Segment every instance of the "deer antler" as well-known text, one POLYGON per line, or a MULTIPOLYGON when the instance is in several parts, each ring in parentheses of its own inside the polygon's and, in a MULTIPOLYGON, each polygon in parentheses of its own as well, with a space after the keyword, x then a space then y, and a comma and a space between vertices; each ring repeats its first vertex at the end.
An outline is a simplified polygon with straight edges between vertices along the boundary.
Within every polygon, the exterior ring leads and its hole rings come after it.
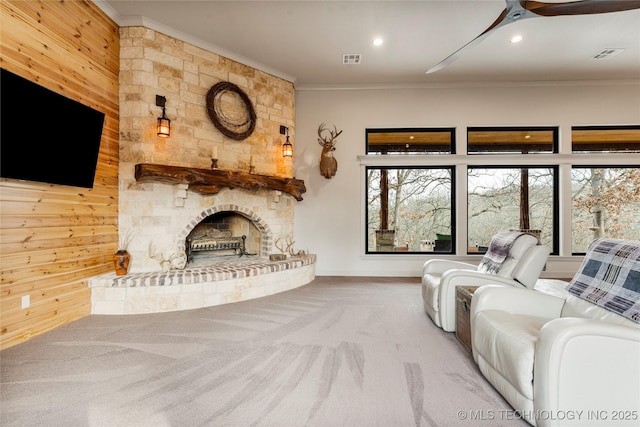
POLYGON ((281 238, 276 239, 275 243, 274 244, 277 249, 284 254, 296 255, 295 254, 294 247, 295 241, 291 238, 287 237, 286 241, 281 247, 279 244, 281 238))
POLYGON ((287 241, 287 251, 291 256, 295 255, 294 246, 295 242, 292 238, 288 238, 287 241))
POLYGON ((281 239, 282 238, 277 238, 274 244, 274 245, 282 254, 286 253, 284 246, 284 244, 282 247, 278 244, 281 239))
POLYGON ((333 131, 329 129, 330 136, 329 140, 328 138, 322 136, 322 133, 327 130, 325 127, 325 123, 323 123, 319 126, 318 133, 318 137, 319 135, 318 141, 320 145, 325 146, 330 146, 335 144, 334 140, 343 132, 342 130, 338 131, 335 125, 333 131))

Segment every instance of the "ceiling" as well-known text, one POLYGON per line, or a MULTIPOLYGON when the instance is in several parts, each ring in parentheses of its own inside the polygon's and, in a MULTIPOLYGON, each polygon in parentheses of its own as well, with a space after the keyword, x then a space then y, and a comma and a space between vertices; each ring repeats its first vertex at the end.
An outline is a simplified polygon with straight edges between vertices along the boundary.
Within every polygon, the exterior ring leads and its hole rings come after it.
POLYGON ((640 80, 640 10, 593 15, 544 17, 522 20, 500 28, 448 67, 430 74, 426 71, 479 35, 492 24, 505 7, 505 0, 341 1, 269 1, 103 0, 96 0, 97 4, 121 26, 142 24, 293 82, 297 89, 370 87, 410 87, 447 84, 486 84, 510 82, 535 82, 623 80, 640 80), (622 52, 604 59, 592 59, 597 53, 610 48, 623 48, 622 52), (343 54, 361 54, 361 64, 343 65, 343 54), (517 33, 525 37, 521 43, 513 44, 509 39, 517 33), (373 37, 383 37, 384 43, 376 48, 372 43, 373 37))

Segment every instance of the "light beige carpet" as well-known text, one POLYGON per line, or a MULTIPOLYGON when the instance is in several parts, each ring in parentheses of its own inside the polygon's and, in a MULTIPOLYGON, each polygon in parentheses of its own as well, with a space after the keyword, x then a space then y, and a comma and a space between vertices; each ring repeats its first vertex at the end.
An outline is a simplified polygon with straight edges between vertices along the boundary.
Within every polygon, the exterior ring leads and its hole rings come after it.
POLYGON ((0 425, 5 426, 151 426, 468 426, 527 426, 482 376, 470 356, 452 335, 437 328, 423 312, 418 278, 396 278, 319 277, 307 286, 276 295, 229 305, 172 313, 123 316, 90 316, 1 352, 0 425))

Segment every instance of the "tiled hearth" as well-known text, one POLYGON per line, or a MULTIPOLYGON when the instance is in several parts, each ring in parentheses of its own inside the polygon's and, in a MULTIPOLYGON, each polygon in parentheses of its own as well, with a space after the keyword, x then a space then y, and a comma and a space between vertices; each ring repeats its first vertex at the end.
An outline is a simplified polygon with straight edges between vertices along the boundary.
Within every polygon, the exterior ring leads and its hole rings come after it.
POLYGON ((88 282, 92 292, 92 314, 136 314, 162 312, 199 308, 241 301, 269 295, 299 287, 312 281, 315 276, 315 254, 280 261, 270 261, 263 258, 247 258, 239 260, 234 257, 228 261, 219 261, 210 265, 166 272, 132 273, 119 277, 112 273, 93 278, 88 282))

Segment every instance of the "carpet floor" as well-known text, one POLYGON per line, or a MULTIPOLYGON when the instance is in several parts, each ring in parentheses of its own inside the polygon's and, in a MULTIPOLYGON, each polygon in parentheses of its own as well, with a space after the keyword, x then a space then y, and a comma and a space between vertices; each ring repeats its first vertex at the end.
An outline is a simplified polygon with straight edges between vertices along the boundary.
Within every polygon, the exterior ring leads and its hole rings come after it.
POLYGON ((118 316, 92 315, 0 352, 0 426, 35 426, 144 427, 187 426, 315 426, 322 427, 345 426, 527 426, 479 372, 471 357, 451 334, 438 329, 423 311, 419 281, 414 278, 317 277, 313 282, 297 289, 250 301, 193 310, 156 314, 118 316))

